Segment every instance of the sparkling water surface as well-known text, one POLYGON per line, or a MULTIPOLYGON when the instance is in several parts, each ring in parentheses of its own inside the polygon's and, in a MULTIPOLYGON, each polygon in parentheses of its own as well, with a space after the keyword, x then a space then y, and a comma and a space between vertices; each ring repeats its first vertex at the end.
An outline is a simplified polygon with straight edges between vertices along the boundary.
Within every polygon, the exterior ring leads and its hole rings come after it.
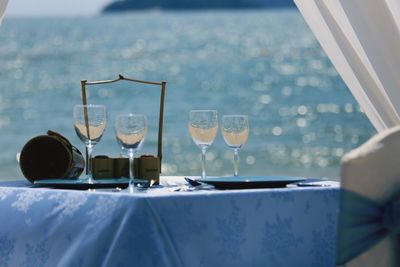
MULTIPOLYGON (((6 18, 0 28, 0 159, 0 179, 22 178, 15 156, 30 138, 43 134, 49 129, 63 134, 83 152, 85 148, 76 135, 72 125, 72 107, 81 101, 80 80, 98 80, 115 78, 120 73, 128 77, 157 81, 167 80, 167 89, 165 104, 163 159, 163 175, 200 175, 200 151, 191 140, 188 130, 188 114, 191 109, 218 109, 220 119, 225 114, 245 114, 249 115, 250 133, 248 142, 240 152, 240 173, 244 175, 290 175, 339 178, 341 156, 366 141, 375 131, 324 53, 297 10, 263 11, 153 12, 119 14, 89 17, 53 18, 6 18)), ((104 154, 115 157, 120 153, 114 134, 115 114, 123 112, 145 113, 148 117, 149 125, 148 135, 140 154, 156 153, 159 94, 157 88, 122 82, 117 84, 88 87, 88 103, 107 105, 109 113, 107 128, 102 140, 94 149, 94 155, 104 154)), ((220 132, 207 155, 207 174, 215 176, 232 174, 232 151, 227 148, 220 132)))

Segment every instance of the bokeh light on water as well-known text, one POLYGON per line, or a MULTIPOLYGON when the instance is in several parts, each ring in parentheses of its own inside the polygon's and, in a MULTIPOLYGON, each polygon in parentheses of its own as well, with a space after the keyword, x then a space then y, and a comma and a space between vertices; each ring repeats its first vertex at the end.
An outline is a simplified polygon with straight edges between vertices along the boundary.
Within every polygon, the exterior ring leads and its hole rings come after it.
MULTIPOLYGON (((244 175, 289 175, 339 177, 340 158, 348 151, 366 141, 375 131, 326 57, 300 15, 295 10, 283 11, 135 13, 84 18, 6 19, 0 30, 0 130, 1 134, 0 179, 21 177, 15 157, 27 140, 50 129, 60 132, 70 139, 73 144, 84 150, 72 127, 72 106, 80 102, 80 79, 92 80, 114 78, 119 73, 136 78, 159 81, 163 79, 167 81, 167 91, 165 115, 163 173, 167 175, 195 175, 200 173, 200 153, 191 140, 187 129, 188 113, 190 109, 218 109, 220 117, 224 114, 248 114, 250 123, 250 138, 241 152, 240 172, 244 175)), ((124 83, 118 85, 90 88, 90 103, 105 103, 109 108, 109 124, 103 139, 93 153, 114 156, 119 154, 113 128, 115 114, 124 111, 147 113, 149 119, 149 135, 141 153, 155 153, 158 100, 158 92, 124 83)), ((207 171, 210 176, 232 174, 232 152, 227 149, 219 133, 207 156, 207 171)))

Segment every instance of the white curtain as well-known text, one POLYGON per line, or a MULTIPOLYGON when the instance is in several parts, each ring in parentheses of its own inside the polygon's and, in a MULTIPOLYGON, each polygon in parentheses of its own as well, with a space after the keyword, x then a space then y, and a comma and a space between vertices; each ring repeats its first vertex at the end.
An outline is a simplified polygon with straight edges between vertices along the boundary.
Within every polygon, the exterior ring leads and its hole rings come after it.
POLYGON ((0 0, 0 25, 4 16, 4 14, 8 1, 9 0, 0 0))
POLYGON ((400 0, 294 0, 299 10, 338 72, 374 126, 379 131, 400 124, 400 0))

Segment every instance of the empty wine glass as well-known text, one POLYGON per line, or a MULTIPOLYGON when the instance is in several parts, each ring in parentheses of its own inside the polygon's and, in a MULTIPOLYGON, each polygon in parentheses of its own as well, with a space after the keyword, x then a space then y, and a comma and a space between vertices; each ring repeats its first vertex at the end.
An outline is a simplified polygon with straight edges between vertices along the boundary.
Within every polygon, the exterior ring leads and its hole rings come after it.
POLYGON ((80 140, 85 144, 86 148, 86 178, 88 181, 88 183, 93 183, 92 172, 92 154, 93 148, 100 140, 104 132, 106 127, 107 119, 106 107, 103 105, 75 105, 73 111, 74 128, 80 140))
POLYGON ((217 111, 215 110, 192 110, 189 114, 189 131, 192 138, 195 144, 201 149, 202 157, 202 173, 201 175, 202 179, 206 178, 205 163, 206 152, 208 148, 213 142, 216 136, 218 126, 217 111))
POLYGON ((134 160, 135 152, 140 149, 144 141, 147 131, 147 118, 143 115, 129 113, 131 114, 125 114, 117 115, 115 123, 115 128, 116 138, 118 142, 121 147, 129 156, 130 174, 129 191, 133 193, 134 185, 134 160))
POLYGON ((225 142, 229 148, 233 149, 234 155, 234 176, 238 176, 238 167, 239 157, 238 153, 241 148, 247 141, 249 133, 249 128, 248 117, 245 115, 224 115, 222 118, 222 125, 221 129, 223 137, 225 142))

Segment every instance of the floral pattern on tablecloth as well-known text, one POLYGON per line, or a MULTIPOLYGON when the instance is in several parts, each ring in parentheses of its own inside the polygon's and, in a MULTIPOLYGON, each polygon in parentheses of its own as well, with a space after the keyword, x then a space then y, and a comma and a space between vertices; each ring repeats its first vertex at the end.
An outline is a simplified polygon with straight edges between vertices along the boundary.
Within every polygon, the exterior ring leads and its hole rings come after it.
POLYGON ((220 243, 219 247, 222 248, 216 253, 220 256, 236 260, 240 255, 240 249, 242 245, 246 240, 245 235, 246 223, 247 221, 245 217, 241 214, 240 207, 235 200, 231 200, 230 202, 232 209, 230 209, 231 212, 225 216, 221 218, 216 218, 217 230, 217 237, 215 241, 216 243, 220 243))
POLYGON ((74 215, 76 211, 78 211, 86 202, 89 196, 86 194, 66 194, 65 192, 61 193, 56 193, 49 195, 48 200, 54 204, 52 210, 47 214, 50 218, 56 216, 58 221, 62 221, 66 217, 70 217, 74 215))
POLYGON ((8 238, 7 234, 3 234, 5 235, 0 235, 0 267, 7 266, 10 259, 10 255, 13 254, 15 241, 8 238))
POLYGON ((29 191, 22 191, 16 194, 16 199, 14 202, 11 206, 16 209, 20 211, 20 212, 27 213, 31 206, 39 202, 43 199, 43 195, 44 193, 45 192, 41 191, 27 190, 29 191))

